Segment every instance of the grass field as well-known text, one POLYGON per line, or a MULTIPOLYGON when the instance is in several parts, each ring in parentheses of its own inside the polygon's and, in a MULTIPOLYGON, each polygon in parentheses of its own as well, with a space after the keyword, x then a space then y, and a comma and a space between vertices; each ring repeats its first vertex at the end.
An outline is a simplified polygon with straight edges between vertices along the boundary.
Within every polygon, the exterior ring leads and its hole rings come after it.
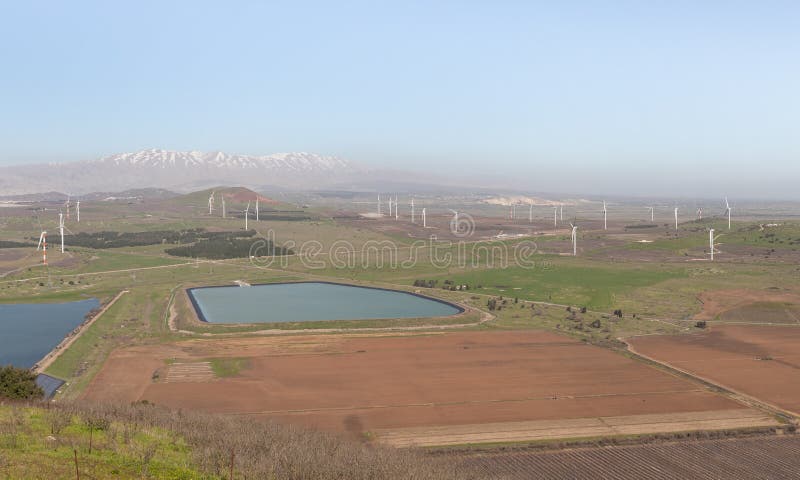
POLYGON ((220 477, 202 472, 196 467, 189 447, 183 439, 164 429, 153 427, 144 428, 121 422, 89 417, 84 414, 83 418, 76 412, 51 411, 41 408, 18 406, 0 406, 0 424, 4 427, 0 439, 0 477, 12 479, 56 478, 75 478, 76 468, 82 478, 159 479, 215 479, 220 477))

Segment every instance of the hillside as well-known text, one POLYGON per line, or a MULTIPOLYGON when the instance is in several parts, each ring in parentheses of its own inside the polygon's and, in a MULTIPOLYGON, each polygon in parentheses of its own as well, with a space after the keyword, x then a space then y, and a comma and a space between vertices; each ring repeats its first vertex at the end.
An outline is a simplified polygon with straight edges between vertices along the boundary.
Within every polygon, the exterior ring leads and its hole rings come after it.
POLYGON ((280 201, 245 187, 236 187, 218 186, 211 188, 197 191, 165 200, 159 204, 166 209, 178 209, 182 210, 191 209, 193 214, 207 216, 209 211, 209 196, 214 198, 212 216, 222 217, 223 197, 226 209, 226 216, 230 218, 243 216, 249 202, 250 204, 250 218, 255 219, 256 200, 258 200, 260 219, 292 219, 295 217, 304 219, 309 217, 299 206, 280 201))
POLYGON ((76 467, 81 478, 158 479, 242 479, 246 478, 298 480, 331 479, 400 479, 437 480, 483 478, 456 469, 448 463, 416 452, 402 451, 278 424, 185 412, 178 413, 147 404, 119 406, 57 403, 49 405, 0 405, 0 478, 27 479, 50 478, 76 478, 76 467))

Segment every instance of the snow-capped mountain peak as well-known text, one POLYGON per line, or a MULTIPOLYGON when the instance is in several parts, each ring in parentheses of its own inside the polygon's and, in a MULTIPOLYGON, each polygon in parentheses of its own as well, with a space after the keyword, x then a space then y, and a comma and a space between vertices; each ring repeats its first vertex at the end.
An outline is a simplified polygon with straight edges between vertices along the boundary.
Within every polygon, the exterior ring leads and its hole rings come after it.
POLYGON ((354 165, 350 162, 339 157, 327 156, 304 152, 288 153, 279 153, 260 156, 236 154, 228 154, 224 152, 172 151, 157 149, 149 149, 136 152, 108 155, 92 162, 97 164, 133 167, 162 168, 200 167, 207 168, 239 168, 281 171, 285 173, 296 172, 329 172, 354 169, 354 165))
POLYGON ((177 191, 189 191, 222 184, 293 189, 319 188, 324 186, 335 185, 368 175, 370 171, 342 158, 305 152, 257 155, 230 154, 223 152, 175 151, 159 149, 149 149, 135 152, 114 154, 93 160, 42 165, 28 165, 0 168, 0 191, 10 194, 20 194, 51 191, 67 191, 78 194, 100 191, 114 191, 138 188, 162 188, 177 191))

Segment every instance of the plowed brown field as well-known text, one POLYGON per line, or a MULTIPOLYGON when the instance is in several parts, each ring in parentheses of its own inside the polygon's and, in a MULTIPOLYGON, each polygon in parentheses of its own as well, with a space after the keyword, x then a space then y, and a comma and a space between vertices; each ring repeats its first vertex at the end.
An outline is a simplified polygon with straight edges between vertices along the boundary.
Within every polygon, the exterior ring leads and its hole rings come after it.
MULTIPOLYGON (((734 412, 743 406, 680 379, 605 349, 542 331, 454 332, 432 334, 334 335, 193 340, 166 345, 117 349, 84 394, 91 400, 146 400, 166 406, 289 421, 336 431, 389 433, 397 429, 421 427, 468 425, 480 441, 493 440, 481 434, 480 424, 486 424, 489 431, 498 431, 497 423, 504 423, 672 414, 692 412, 691 423, 717 419, 721 429, 748 416, 734 412), (246 357, 248 367, 232 377, 217 378, 204 382, 168 382, 153 380, 154 369, 167 369, 166 359, 184 366, 216 357, 246 357)), ((750 425, 773 424, 758 414, 746 422, 750 425)), ((669 423, 668 431, 675 431, 675 417, 648 423, 669 423)), ((597 422, 589 421, 589 430, 596 431, 597 422)))
POLYGON ((733 325, 714 325, 709 331, 690 335, 636 337, 628 341, 634 350, 650 357, 707 379, 731 389, 759 399, 792 412, 800 412, 800 327, 733 325))

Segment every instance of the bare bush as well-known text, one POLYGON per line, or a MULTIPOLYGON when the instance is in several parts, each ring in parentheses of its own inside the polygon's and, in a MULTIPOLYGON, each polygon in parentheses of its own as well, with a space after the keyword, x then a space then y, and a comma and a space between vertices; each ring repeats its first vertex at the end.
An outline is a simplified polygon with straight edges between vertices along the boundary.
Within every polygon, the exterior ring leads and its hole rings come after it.
MULTIPOLYGON (((178 412, 151 405, 98 405, 58 404, 53 410, 75 411, 83 421, 96 425, 101 424, 115 437, 119 431, 128 445, 136 432, 154 427, 175 433, 174 442, 183 439, 192 449, 196 465, 208 473, 228 478, 233 453, 235 478, 277 478, 289 480, 342 479, 354 480, 383 479, 439 480, 485 478, 474 472, 460 470, 445 458, 431 456, 419 451, 397 449, 310 430, 292 425, 191 412, 178 412)), ((151 460, 159 455, 154 446, 138 445, 136 450, 142 462, 142 474, 146 475, 151 460)))
POLYGON ((71 414, 57 409, 50 409, 45 412, 44 418, 45 422, 50 426, 50 431, 51 435, 59 435, 64 429, 72 424, 71 414))
POLYGON ((5 444, 10 448, 16 448, 19 436, 23 431, 26 425, 24 411, 17 405, 12 405, 10 411, 9 417, 0 421, 0 437, 5 437, 5 444))

